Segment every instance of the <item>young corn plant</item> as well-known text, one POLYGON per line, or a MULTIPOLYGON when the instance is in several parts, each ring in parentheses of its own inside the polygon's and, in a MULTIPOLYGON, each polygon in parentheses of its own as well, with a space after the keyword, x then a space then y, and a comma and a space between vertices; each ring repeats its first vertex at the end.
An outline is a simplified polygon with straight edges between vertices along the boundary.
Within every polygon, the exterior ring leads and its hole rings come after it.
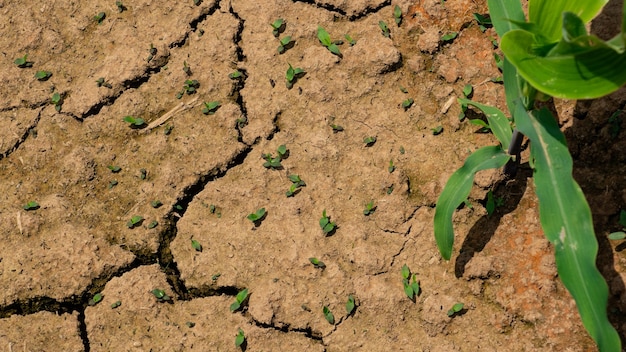
POLYGON ((607 318, 608 286, 596 266, 597 244, 590 209, 581 189, 572 176, 572 160, 564 136, 550 111, 535 108, 535 102, 548 96, 569 99, 590 99, 604 96, 616 90, 626 82, 626 2, 624 6, 621 33, 608 42, 587 33, 585 25, 600 12, 608 0, 528 0, 528 21, 526 21, 520 0, 487 0, 492 22, 501 41, 500 48, 504 54, 503 75, 506 99, 514 128, 501 110, 460 98, 460 103, 474 106, 485 113, 491 130, 501 144, 480 148, 468 157, 463 166, 450 177, 437 202, 434 220, 435 238, 442 257, 448 261, 451 257, 454 238, 452 216, 457 206, 466 200, 472 186, 475 173, 485 169, 505 167, 505 173, 513 175, 518 163, 522 139, 525 135, 530 142, 531 163, 539 206, 540 221, 546 237, 554 246, 556 264, 559 277, 576 302, 583 324, 601 351, 621 351, 620 337, 607 318))

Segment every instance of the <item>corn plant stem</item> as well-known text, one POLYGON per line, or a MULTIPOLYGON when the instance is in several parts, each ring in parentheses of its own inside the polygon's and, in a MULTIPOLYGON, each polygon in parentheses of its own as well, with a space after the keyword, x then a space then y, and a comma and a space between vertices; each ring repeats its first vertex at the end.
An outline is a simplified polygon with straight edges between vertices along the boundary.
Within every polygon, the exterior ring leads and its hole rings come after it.
POLYGON ((521 147, 524 135, 518 130, 514 129, 512 136, 511 142, 508 149, 508 154, 515 157, 510 159, 504 167, 504 172, 507 177, 512 178, 516 175, 520 161, 521 147))

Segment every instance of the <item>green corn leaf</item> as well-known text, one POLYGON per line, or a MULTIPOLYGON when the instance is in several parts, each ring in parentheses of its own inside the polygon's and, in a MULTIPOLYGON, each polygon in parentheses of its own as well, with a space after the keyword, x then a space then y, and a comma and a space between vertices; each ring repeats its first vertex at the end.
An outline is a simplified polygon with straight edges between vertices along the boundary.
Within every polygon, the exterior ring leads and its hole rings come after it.
POLYGON ((318 26, 317 33, 319 41, 321 42, 323 46, 329 47, 332 43, 329 33, 322 27, 320 26, 318 26))
POLYGON ((460 104, 471 105, 482 111, 486 116, 491 130, 502 145, 503 149, 508 149, 512 136, 512 130, 508 119, 501 110, 494 107, 474 102, 468 99, 458 99, 460 104))
POLYGON ((575 1, 567 0, 531 0, 529 3, 529 21, 535 24, 537 32, 550 41, 557 41, 561 36, 561 32, 562 22, 560 16, 563 12, 570 12, 575 14, 579 17, 586 23, 595 17, 606 3, 608 3, 608 0, 579 0, 575 1))
POLYGON ((548 240, 554 244, 557 269, 560 278, 576 302, 583 324, 598 346, 600 351, 621 351, 619 336, 607 318, 608 285, 596 267, 596 258, 598 247, 594 231, 590 209, 580 188, 572 176, 572 160, 566 145, 564 136, 550 112, 544 109, 530 114, 519 106, 514 117, 520 131, 529 138, 531 145, 531 156, 535 164, 534 180, 539 201, 540 222, 548 240))
POLYGON ((524 22, 525 18, 520 1, 518 0, 488 0, 488 6, 491 19, 497 33, 500 38, 507 32, 517 27, 514 22, 524 22))
POLYGON ((575 42, 557 44, 555 52, 548 52, 546 56, 539 55, 535 49, 538 44, 533 33, 522 30, 515 30, 508 33, 502 38, 501 47, 506 56, 517 69, 520 75, 537 89, 552 96, 567 99, 590 99, 600 97, 611 93, 626 83, 626 53, 618 53, 615 48, 594 36, 584 36, 577 38, 575 42))
POLYGON ((442 257, 447 260, 450 260, 454 239, 452 217, 456 208, 467 199, 471 189, 476 172, 487 169, 503 167, 510 158, 502 148, 498 146, 487 146, 479 149, 469 156, 462 167, 452 174, 437 201, 434 219, 434 230, 436 242, 442 257))

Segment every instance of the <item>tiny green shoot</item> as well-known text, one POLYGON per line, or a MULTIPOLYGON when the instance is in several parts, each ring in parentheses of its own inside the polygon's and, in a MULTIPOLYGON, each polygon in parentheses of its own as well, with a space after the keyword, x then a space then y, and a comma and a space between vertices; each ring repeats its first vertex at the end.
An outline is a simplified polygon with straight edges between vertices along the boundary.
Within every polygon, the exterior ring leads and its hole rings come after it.
POLYGON ((156 227, 157 225, 158 227, 158 222, 155 220, 154 220, 150 222, 147 226, 148 229, 152 229, 156 227))
POLYGON ((191 239, 191 244, 192 248, 199 252, 202 252, 202 246, 197 240, 193 239, 191 239))
POLYGON ((248 297, 249 296, 248 289, 246 288, 239 292, 238 293, 235 298, 235 302, 232 303, 230 307, 230 312, 234 312, 242 308, 248 297))
POLYGON ((431 129, 431 130, 433 134, 434 135, 438 135, 442 133, 443 132, 443 128, 440 124, 439 126, 437 126, 431 129))
POLYGON ((400 86, 399 88, 402 93, 408 94, 408 90, 403 86, 400 86))
POLYGON ((236 70, 234 71, 227 76, 231 79, 238 79, 242 77, 242 73, 240 71, 236 70))
POLYGON ((389 163, 388 170, 389 173, 393 173, 395 170, 395 166, 392 159, 391 161, 390 159, 389 163))
POLYGON ((338 46, 331 39, 329 34, 323 27, 319 26, 318 27, 317 34, 320 42, 323 46, 327 47, 328 50, 332 53, 340 57, 342 56, 342 55, 338 46))
POLYGON ((402 102, 402 106, 405 111, 409 109, 413 104, 415 99, 409 98, 402 102))
POLYGON ((497 207, 501 207, 504 203, 504 199, 501 197, 494 197, 493 193, 490 189, 487 194, 487 201, 485 207, 486 210, 489 216, 492 215, 497 207))
POLYGON ((370 137, 366 137, 363 139, 363 143, 364 143, 366 147, 371 147, 377 140, 378 139, 374 136, 368 136, 370 137))
POLYGON ((613 232, 608 235, 608 238, 612 240, 621 240, 626 238, 626 210, 621 209, 623 210, 620 211, 619 223, 622 227, 622 231, 613 232))
POLYGON ((292 183, 289 189, 286 193, 286 197, 291 197, 295 195, 298 191, 300 187, 302 187, 307 186, 305 182, 301 180, 300 176, 296 174, 292 174, 288 176, 288 177, 292 183))
POLYGON ((246 342, 246 338, 244 334, 244 331, 240 328, 239 327, 235 340, 235 346, 243 349, 244 343, 246 342))
POLYGON ((155 200, 150 203, 150 204, 154 209, 158 208, 164 204, 159 200, 155 200))
POLYGON ((125 116, 122 120, 125 122, 129 123, 131 128, 135 128, 143 126, 145 123, 145 122, 142 118, 138 118, 128 115, 130 116, 125 116))
POLYGON ((381 20, 380 22, 379 20, 379 26, 381 30, 381 33, 384 37, 389 38, 390 36, 390 31, 386 22, 381 20))
POLYGON ((473 88, 471 84, 465 84, 463 88, 462 93, 465 98, 471 98, 471 97, 473 93, 473 88))
POLYGON ((344 37, 347 41, 350 46, 354 46, 356 44, 356 40, 353 39, 349 34, 345 34, 344 37))
POLYGON ((458 36, 458 32, 450 32, 444 35, 440 38, 441 42, 445 42, 443 43, 449 42, 453 40, 458 36))
POLYGON ((163 302, 170 301, 171 299, 171 297, 166 294, 165 291, 157 288, 156 288, 151 291, 150 291, 157 300, 159 302, 163 302))
POLYGON ((40 205, 35 201, 30 201, 24 205, 23 208, 23 209, 28 211, 32 210, 36 210, 40 208, 40 205))
POLYGON ((103 297, 104 296, 100 293, 96 293, 89 301, 88 303, 90 306, 94 306, 102 301, 103 297))
POLYGON ((447 315, 448 317, 452 317, 456 314, 460 312, 462 312, 464 305, 463 303, 456 303, 447 311, 447 315))
POLYGON ((286 77, 286 85, 288 89, 292 89, 293 85, 301 75, 306 72, 303 69, 299 68, 293 68, 291 64, 288 64, 289 66, 286 72, 285 79, 286 77))
POLYGON ((112 89, 112 85, 110 83, 106 82, 104 77, 101 77, 96 80, 96 82, 98 87, 105 87, 111 89, 112 89))
POLYGON ((148 175, 147 170, 142 168, 141 170, 140 168, 140 173, 139 178, 142 180, 146 180, 147 176, 148 175))
POLYGON ((111 304, 111 309, 115 309, 121 306, 122 302, 119 300, 111 304))
POLYGON ((116 1, 116 5, 118 9, 119 10, 117 11, 121 13, 127 9, 126 6, 123 5, 122 1, 116 1))
POLYGON ((322 269, 326 268, 326 267, 325 263, 321 261, 317 258, 316 257, 312 257, 310 258, 309 259, 310 263, 316 268, 322 269))
POLYGON ((93 17, 94 21, 95 21, 99 24, 103 23, 101 22, 106 18, 106 14, 105 12, 101 12, 99 13, 93 17))
POLYGON ((189 76, 192 75, 192 72, 190 67, 185 60, 183 63, 183 70, 185 73, 185 74, 189 76))
POLYGON ((108 189, 112 189, 114 187, 118 185, 118 181, 117 180, 114 180, 110 181, 110 182, 108 186, 108 189))
POLYGON ((58 112, 60 112, 63 101, 63 97, 58 93, 56 92, 52 95, 51 99, 51 103, 55 106, 55 110, 58 112))
POLYGON ((351 315, 354 311, 356 307, 355 299, 353 295, 349 295, 345 307, 346 307, 346 311, 348 315, 351 315))
POLYGON ((411 272, 408 266, 404 264, 401 270, 404 291, 408 298, 415 301, 415 297, 419 295, 420 291, 420 285, 416 278, 416 274, 411 275, 411 272), (412 282, 410 279, 412 275, 412 282))
POLYGON ((286 36, 279 40, 279 45, 277 49, 277 50, 279 53, 280 54, 284 53, 290 46, 291 42, 291 36, 286 36))
POLYGON ((334 134, 335 133, 344 131, 344 128, 343 127, 339 125, 331 124, 330 126, 332 129, 334 134))
POLYGON ((323 313, 325 318, 328 322, 329 324, 334 325, 335 321, 335 320, 334 316, 330 310, 327 306, 323 306, 323 313))
POLYGON ((366 204, 364 211, 363 209, 363 214, 366 216, 368 216, 374 213, 376 209, 376 205, 375 207, 374 202, 373 200, 366 204))
POLYGON ((207 115, 211 115, 214 114, 221 105, 219 101, 213 101, 209 102, 204 102, 204 106, 202 110, 203 114, 207 115))
POLYGON ((114 165, 110 165, 106 167, 110 170, 111 170, 112 173, 118 173, 122 170, 121 167, 114 165))
POLYGON ((326 215, 326 210, 324 209, 322 214, 322 218, 320 218, 319 223, 320 226, 322 230, 325 235, 329 235, 334 231, 336 227, 336 223, 330 221, 330 217, 326 215))
POLYGON ((22 57, 18 58, 14 60, 14 64, 18 66, 19 68, 23 68, 32 67, 34 63, 30 61, 27 60, 27 58, 28 54, 26 54, 22 57))
POLYGON ((488 28, 492 27, 492 23, 491 19, 489 15, 482 15, 478 13, 473 13, 474 18, 478 24, 481 31, 481 32, 485 32, 487 28, 488 28))
POLYGON ((188 321, 184 324, 189 328, 193 328, 196 324, 194 322, 188 321))
POLYGON ((128 228, 132 229, 140 225, 144 219, 142 216, 136 215, 134 216, 132 216, 130 220, 126 224, 128 228))
POLYGON ((49 79, 52 75, 52 74, 50 71, 40 70, 36 72, 34 76, 37 80, 41 81, 45 81, 49 79))
POLYGON ((284 31, 285 26, 285 22, 281 17, 270 24, 273 30, 272 32, 275 37, 278 37, 281 32, 284 31))
POLYGON ((395 5, 393 12, 394 19, 397 26, 400 26, 402 21, 402 11, 399 5, 395 5))
POLYGON ((265 208, 261 208, 257 210, 255 211, 257 212, 252 213, 247 216, 247 219, 251 221, 256 224, 261 222, 266 214, 266 212, 265 208))

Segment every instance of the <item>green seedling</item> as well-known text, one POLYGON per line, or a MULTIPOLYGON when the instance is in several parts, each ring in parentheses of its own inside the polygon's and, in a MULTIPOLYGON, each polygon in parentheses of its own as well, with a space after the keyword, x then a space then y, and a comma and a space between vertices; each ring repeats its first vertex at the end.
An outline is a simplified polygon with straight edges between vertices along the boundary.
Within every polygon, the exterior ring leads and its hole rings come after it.
POLYGON ((288 177, 292 183, 289 189, 286 193, 286 197, 291 197, 295 195, 298 191, 300 187, 302 187, 306 186, 305 182, 301 180, 301 179, 298 174, 293 174, 288 176, 288 177))
POLYGON ((270 24, 273 30, 272 32, 275 37, 277 37, 284 31, 285 27, 285 22, 281 17, 270 24))
POLYGON ((449 42, 453 40, 458 36, 458 32, 449 32, 441 37, 440 40, 441 42, 445 43, 449 42))
POLYGON ((19 68, 23 68, 32 67, 34 63, 30 61, 27 60, 27 54, 26 54, 22 57, 18 58, 14 60, 14 64, 18 66, 19 68))
POLYGON ((164 302, 171 301, 171 297, 166 294, 165 291, 157 288, 156 288, 151 291, 150 291, 157 300, 159 302, 164 302))
POLYGON ((196 92, 196 91, 200 86, 199 82, 196 80, 186 80, 183 87, 183 91, 188 95, 190 95, 196 92))
POLYGON ((112 173, 118 173, 122 170, 121 167, 113 165, 110 165, 106 167, 110 170, 111 170, 112 173))
POLYGON ((125 122, 129 123, 131 128, 137 128, 142 126, 145 125, 145 121, 141 118, 136 118, 132 116, 125 116, 122 120, 125 122))
POLYGON ((395 5, 393 13, 394 19, 397 26, 400 26, 402 21, 402 12, 401 8, 397 5, 395 5))
POLYGON ((317 34, 320 42, 323 46, 327 47, 328 50, 332 53, 340 57, 342 57, 342 55, 338 46, 331 39, 329 34, 323 27, 319 26, 318 27, 317 34))
POLYGON ((248 215, 247 218, 249 220, 256 224, 260 223, 262 221, 266 214, 266 212, 265 208, 260 208, 255 212, 248 215))
POLYGON ((118 185, 118 181, 117 180, 114 180, 110 181, 110 182, 108 186, 108 189, 112 189, 114 187, 118 185))
POLYGON ((277 50, 279 53, 280 54, 284 53, 291 45, 290 44, 292 43, 291 38, 291 36, 287 36, 279 40, 279 44, 280 43, 277 49, 277 50))
POLYGON ((118 12, 121 13, 127 9, 126 6, 123 5, 122 1, 116 1, 116 5, 118 9, 118 12))
POLYGON ((286 145, 282 144, 284 145, 280 145, 277 149, 277 153, 278 155, 281 159, 286 159, 288 155, 288 150, 286 147, 286 145))
POLYGON ((53 74, 49 71, 42 70, 38 71, 37 71, 34 76, 37 80, 41 81, 45 81, 49 79, 52 75, 53 74))
POLYGON ((437 126, 431 129, 431 130, 433 134, 434 135, 438 135, 442 133, 443 132, 443 128, 440 124, 439 126, 437 126))
POLYGON ((275 170, 280 169, 282 168, 281 159, 280 157, 272 157, 272 155, 268 153, 269 154, 263 154, 263 158, 266 160, 263 164, 264 167, 269 169, 270 168, 275 170))
POLYGON ((353 295, 349 295, 345 307, 346 307, 346 311, 348 316, 352 314, 353 314, 354 311, 356 307, 355 299, 353 295))
POLYGON ((609 234, 608 238, 612 240, 621 240, 626 238, 626 211, 622 209, 620 212, 619 223, 622 227, 622 231, 612 232, 614 233, 609 234))
POLYGON ((23 208, 23 209, 28 211, 32 210, 36 210, 40 208, 40 205, 35 201, 30 201, 24 205, 23 208))
POLYGON ((413 104, 415 99, 409 98, 402 102, 402 106, 405 111, 409 109, 413 104))
POLYGON ((404 291, 408 298, 414 301, 416 297, 420 292, 420 287, 419 283, 416 279, 416 274, 412 274, 412 283, 410 280, 411 276, 411 272, 408 266, 404 264, 401 270, 404 291))
POLYGON ((186 62, 185 60, 183 63, 183 70, 185 73, 185 74, 189 76, 192 75, 192 72, 190 67, 186 62))
POLYGON ((53 93, 52 97, 51 98, 51 103, 55 106, 55 110, 58 112, 60 112, 63 101, 63 97, 58 93, 53 93))
POLYGON ((384 37, 389 38, 390 36, 390 31, 386 22, 381 20, 380 22, 379 20, 379 27, 381 30, 381 32, 384 37))
POLYGON ((374 136, 370 136, 365 138, 364 137, 363 143, 364 143, 366 147, 371 147, 377 140, 378 139, 374 136))
POLYGON ((126 224, 129 229, 132 229, 138 226, 142 223, 144 219, 142 216, 136 215, 134 216, 132 216, 130 220, 126 224))
POLYGON ((202 252, 202 246, 197 240, 193 239, 191 239, 191 244, 192 248, 199 252, 202 252))
POLYGON ((376 209, 376 205, 375 207, 374 202, 373 200, 366 204, 364 211, 363 209, 363 214, 366 216, 368 216, 374 213, 376 209))
POLYGON ((344 131, 344 128, 343 127, 339 125, 331 124, 330 126, 332 129, 334 134, 335 133, 344 131))
POLYGON ((157 225, 158 227, 158 221, 154 220, 150 222, 147 226, 148 229, 152 229, 156 227, 157 225))
POLYGON ((193 328, 196 325, 195 322, 188 321, 184 324, 189 328, 193 328))
POLYGON ((149 54, 146 60, 148 61, 146 62, 150 62, 154 57, 157 53, 157 49, 154 47, 152 43, 151 42, 150 47, 148 50, 149 54))
POLYGON ((119 300, 111 304, 111 309, 115 309, 121 306, 122 302, 119 300))
POLYGON ((155 200, 150 203, 150 204, 154 209, 158 208, 164 204, 159 200, 155 200))
POLYGON ((330 217, 326 215, 326 210, 324 209, 322 214, 322 218, 320 218, 319 223, 320 226, 324 234, 328 236, 329 235, 336 229, 336 223, 330 221, 330 217))
POLYGON ((408 90, 403 86, 399 86, 399 90, 404 93, 407 94, 408 94, 408 90))
POLYGON ((213 101, 209 102, 204 102, 204 106, 202 110, 203 114, 207 115, 211 115, 214 114, 221 105, 219 101, 213 101))
POLYGON ((464 97, 470 99, 473 93, 473 88, 471 84, 465 84, 463 88, 462 93, 464 97))
POLYGON ((213 274, 211 277, 212 282, 213 281, 217 281, 217 280, 221 275, 221 273, 215 273, 217 274, 213 274))
POLYGON ((353 39, 349 34, 345 34, 344 37, 350 46, 354 46, 356 44, 356 40, 353 39))
POLYGON ((88 305, 93 306, 94 306, 102 301, 103 297, 104 296, 100 293, 97 293, 89 300, 88 305))
POLYGON ((389 163, 388 170, 389 173, 393 173, 395 170, 395 166, 392 159, 391 161, 390 159, 389 163))
POLYGON ((194 0, 194 5, 198 6, 199 5, 202 3, 202 0, 194 0))
POLYGON ((99 13, 93 17, 94 21, 95 21, 99 24, 103 23, 101 22, 106 18, 106 14, 105 12, 101 12, 99 13))
POLYGON ((485 207, 488 214, 488 215, 492 215, 494 212, 496 208, 501 207, 504 203, 504 198, 500 197, 494 197, 493 193, 490 189, 487 194, 487 201, 485 207))
POLYGON ((485 32, 487 28, 491 28, 492 27, 492 23, 491 19, 489 15, 482 15, 478 13, 473 13, 474 18, 478 24, 481 31, 481 32, 485 32))
POLYGON ((321 261, 318 258, 312 257, 310 258, 309 259, 310 263, 314 265, 315 268, 323 269, 327 268, 326 267, 325 263, 321 261))
POLYGON ((183 209, 182 205, 179 204, 175 204, 174 207, 175 210, 181 212, 179 211, 183 211, 183 209))
POLYGON ((173 130, 174 126, 169 124, 165 126, 164 131, 164 135, 170 135, 172 130, 173 130))
POLYGON ((98 87, 105 87, 111 89, 112 89, 112 85, 104 80, 106 79, 102 77, 101 77, 96 80, 96 82, 98 87))
POLYGON ((141 170, 140 168, 140 174, 139 176, 140 180, 146 180, 146 179, 148 175, 147 170, 142 168, 141 170))
POLYGON ((209 207, 209 211, 212 215, 213 214, 216 212, 216 206, 212 204, 210 204, 209 207))
POLYGON ((231 79, 238 79, 242 77, 242 73, 240 71, 236 70, 234 71, 227 76, 231 79))
POLYGON ((249 295, 248 290, 247 288, 239 292, 236 296, 236 300, 232 303, 230 307, 230 311, 233 312, 237 311, 242 308, 246 301, 249 295))
POLYGON ((330 310, 327 306, 323 306, 323 313, 325 318, 328 322, 329 324, 334 325, 335 321, 335 320, 334 316, 330 310))
POLYGON ((298 68, 293 69, 292 65, 288 64, 290 66, 289 67, 286 72, 285 79, 286 77, 286 85, 288 89, 291 89, 297 80, 301 75, 305 73, 304 69, 298 68))
POLYGON ((243 349, 243 346, 245 346, 246 340, 246 336, 245 338, 244 331, 240 328, 239 327, 235 340, 235 346, 243 349))
POLYGON ((387 195, 389 195, 393 192, 394 188, 394 185, 389 185, 391 186, 387 187, 386 192, 387 195))
POLYGON ((399 151, 401 155, 404 155, 405 153, 406 152, 404 147, 402 146, 400 146, 399 151))
POLYGON ((447 315, 448 317, 452 317, 463 310, 464 304, 462 303, 456 303, 447 311, 447 315))

